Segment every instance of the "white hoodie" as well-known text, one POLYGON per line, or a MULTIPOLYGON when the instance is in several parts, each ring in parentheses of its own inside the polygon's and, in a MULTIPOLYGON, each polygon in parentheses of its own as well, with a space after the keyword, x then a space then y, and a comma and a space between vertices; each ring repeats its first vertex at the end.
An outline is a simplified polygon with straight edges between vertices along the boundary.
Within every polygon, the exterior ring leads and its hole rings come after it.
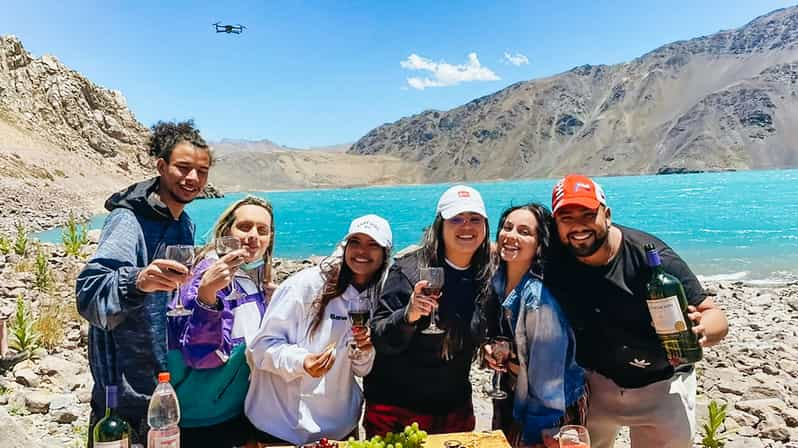
POLYGON ((341 440, 350 434, 357 426, 361 411, 362 392, 354 376, 365 376, 372 368, 375 353, 373 347, 362 360, 354 361, 347 356, 347 340, 351 335, 347 307, 348 301, 360 294, 351 284, 342 295, 331 300, 327 305, 319 327, 310 338, 307 334, 311 319, 310 306, 318 295, 324 282, 318 266, 304 270, 288 278, 274 293, 257 335, 247 346, 247 360, 251 369, 251 380, 245 404, 246 415, 255 427, 266 433, 297 445, 316 441, 324 437, 341 440), (336 342, 334 365, 322 378, 313 378, 304 370, 303 363, 308 354, 321 352, 332 342, 336 342))

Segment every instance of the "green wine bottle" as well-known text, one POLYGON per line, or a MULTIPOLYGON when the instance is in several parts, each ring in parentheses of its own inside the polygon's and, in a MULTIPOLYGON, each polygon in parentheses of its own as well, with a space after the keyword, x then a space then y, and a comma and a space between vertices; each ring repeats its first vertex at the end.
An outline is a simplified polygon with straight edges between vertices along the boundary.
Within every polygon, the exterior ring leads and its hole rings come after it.
POLYGON ((703 352, 696 335, 692 330, 693 323, 688 317, 688 305, 682 284, 677 278, 664 271, 659 255, 653 244, 646 244, 644 248, 646 252, 648 264, 652 271, 652 275, 647 285, 647 305, 652 318, 653 324, 671 365, 675 366, 694 363, 702 360, 703 352))
POLYGON ((113 385, 106 385, 106 409, 105 416, 95 425, 93 433, 94 448, 130 448, 130 425, 122 418, 116 414, 117 400, 117 386, 113 385))

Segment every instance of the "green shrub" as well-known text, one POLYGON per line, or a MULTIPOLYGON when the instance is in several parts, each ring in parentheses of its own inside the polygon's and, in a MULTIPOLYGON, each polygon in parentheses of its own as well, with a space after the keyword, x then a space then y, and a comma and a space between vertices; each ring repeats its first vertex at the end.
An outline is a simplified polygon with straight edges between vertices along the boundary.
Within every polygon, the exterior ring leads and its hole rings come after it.
POLYGON ((721 431, 726 417, 727 404, 719 405, 714 399, 709 403, 708 412, 708 422, 702 425, 704 434, 702 440, 702 446, 706 448, 723 448, 725 444, 726 435, 725 431, 721 431))
POLYGON ((81 249, 89 242, 87 234, 87 228, 85 224, 79 224, 73 214, 70 213, 66 228, 62 232, 62 241, 65 247, 66 254, 78 257, 82 256, 81 249))
POLYGON ((2 234, 0 234, 0 254, 6 255, 10 253, 12 248, 11 245, 11 241, 6 235, 2 234))
POLYGON ((29 243, 27 231, 23 223, 18 222, 16 225, 16 229, 17 233, 13 248, 15 253, 20 256, 25 256, 27 252, 28 245, 28 241, 29 243))
POLYGON ((53 284, 53 280, 49 265, 49 256, 39 247, 37 251, 34 267, 34 284, 37 289, 41 291, 48 291, 53 284))
POLYGON ((16 310, 12 320, 9 324, 10 333, 9 346, 18 352, 31 352, 38 347, 39 336, 35 331, 33 327, 33 320, 24 300, 22 294, 19 294, 16 302, 16 310))

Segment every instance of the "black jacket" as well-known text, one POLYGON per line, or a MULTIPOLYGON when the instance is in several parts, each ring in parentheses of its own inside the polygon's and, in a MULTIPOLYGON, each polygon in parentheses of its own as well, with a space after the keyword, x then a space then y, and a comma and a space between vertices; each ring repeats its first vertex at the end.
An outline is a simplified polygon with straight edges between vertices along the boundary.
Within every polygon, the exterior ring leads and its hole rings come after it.
POLYGON ((376 349, 376 359, 371 372, 364 380, 365 395, 368 402, 404 407, 423 414, 443 415, 471 403, 470 366, 478 346, 480 322, 477 310, 477 290, 472 270, 460 271, 444 265, 446 278, 439 309, 438 325, 448 331, 446 335, 426 335, 419 333, 429 325, 429 317, 423 317, 413 325, 406 322, 405 314, 413 287, 419 278, 418 267, 420 252, 415 251, 397 260, 390 269, 372 323, 372 340, 376 349))

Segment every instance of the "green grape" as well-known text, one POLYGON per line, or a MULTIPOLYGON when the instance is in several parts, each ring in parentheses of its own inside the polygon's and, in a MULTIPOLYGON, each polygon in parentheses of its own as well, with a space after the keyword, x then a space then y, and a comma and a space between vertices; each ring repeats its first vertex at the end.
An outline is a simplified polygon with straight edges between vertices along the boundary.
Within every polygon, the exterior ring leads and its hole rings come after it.
POLYGON ((422 430, 418 432, 421 437, 423 439, 421 440, 426 439, 427 435, 428 435, 426 431, 422 430))
POLYGON ((418 431, 419 429, 419 427, 418 422, 413 422, 411 425, 411 426, 414 431, 418 431))

